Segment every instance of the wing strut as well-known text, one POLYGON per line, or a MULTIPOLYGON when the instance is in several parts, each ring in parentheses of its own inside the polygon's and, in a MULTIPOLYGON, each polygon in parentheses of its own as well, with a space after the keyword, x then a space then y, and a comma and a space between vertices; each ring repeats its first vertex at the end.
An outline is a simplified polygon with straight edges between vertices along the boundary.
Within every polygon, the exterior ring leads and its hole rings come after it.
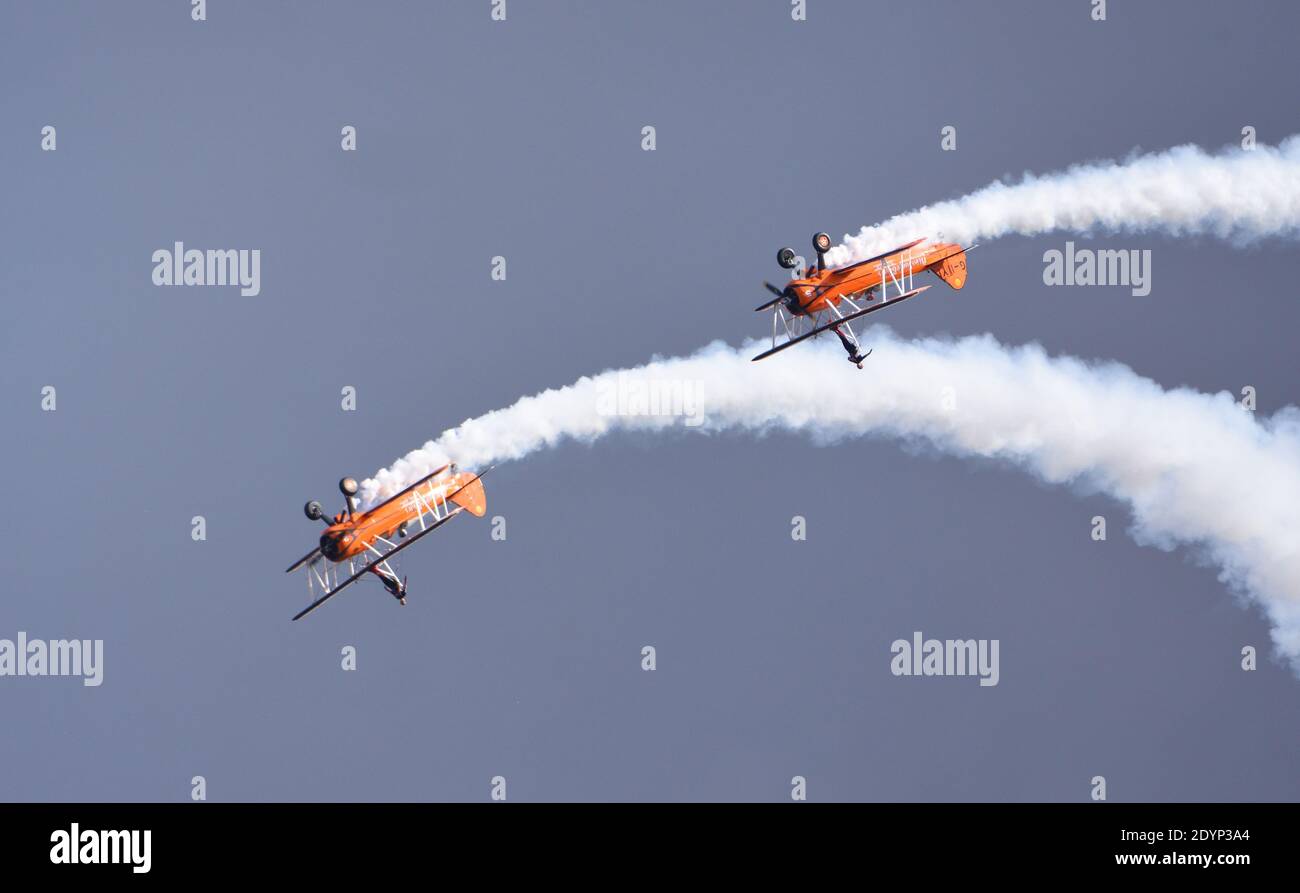
POLYGON ((803 334, 788 340, 784 343, 763 352, 751 359, 757 361, 768 357, 800 342, 870 313, 887 307, 891 307, 902 301, 915 296, 929 289, 931 285, 926 285, 902 294, 885 303, 877 304, 847 315, 834 319, 830 322, 814 328, 803 334))

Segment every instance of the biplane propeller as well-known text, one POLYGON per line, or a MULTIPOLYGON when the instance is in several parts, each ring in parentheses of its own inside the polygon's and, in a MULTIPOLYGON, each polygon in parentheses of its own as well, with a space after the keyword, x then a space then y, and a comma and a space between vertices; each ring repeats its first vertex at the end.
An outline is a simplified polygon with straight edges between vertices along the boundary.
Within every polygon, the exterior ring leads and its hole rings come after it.
POLYGON ((490 468, 481 473, 461 472, 452 464, 443 466, 378 505, 358 512, 356 497, 359 489, 356 480, 347 476, 338 483, 345 500, 345 510, 328 519, 319 501, 309 501, 303 509, 308 519, 327 523, 317 547, 290 566, 287 574, 305 567, 311 604, 292 618, 299 620, 366 574, 373 574, 400 604, 406 604, 407 577, 400 577, 389 562, 402 551, 466 510, 480 518, 486 513, 486 496, 481 480, 490 468), (316 597, 317 586, 322 594, 316 597))
POLYGON ((852 323, 858 318, 921 294, 931 286, 914 287, 915 274, 929 269, 956 291, 965 285, 967 270, 965 252, 975 248, 919 239, 873 257, 836 268, 828 267, 825 256, 832 246, 829 234, 820 231, 812 239, 818 262, 804 270, 796 271, 799 261, 792 248, 784 247, 777 252, 777 264, 793 273, 790 283, 782 288, 765 281, 762 285, 775 296, 754 309, 758 312, 772 310, 772 347, 752 358, 755 362, 829 331, 837 335, 851 362, 861 369, 870 349, 863 353, 852 323), (783 328, 784 340, 777 340, 783 328))

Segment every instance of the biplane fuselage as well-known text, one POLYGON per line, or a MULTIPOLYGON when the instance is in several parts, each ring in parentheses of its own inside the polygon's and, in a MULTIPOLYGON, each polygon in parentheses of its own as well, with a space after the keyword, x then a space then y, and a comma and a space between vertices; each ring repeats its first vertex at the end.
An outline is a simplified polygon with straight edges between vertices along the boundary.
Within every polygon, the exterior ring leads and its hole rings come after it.
POLYGON ((802 315, 813 315, 838 305, 846 298, 876 289, 888 278, 931 270, 954 289, 962 289, 966 278, 966 258, 961 246, 950 243, 934 243, 918 248, 919 241, 884 257, 860 264, 824 270, 814 267, 806 277, 792 279, 789 285, 795 300, 785 304, 789 312, 802 315))
MULTIPOLYGON (((832 249, 829 234, 819 231, 812 240, 818 261, 792 278, 783 288, 767 282, 763 284, 775 297, 756 307, 755 311, 772 311, 772 346, 752 359, 759 361, 828 331, 837 335, 850 361, 860 369, 871 350, 863 351, 852 322, 925 292, 930 285, 915 286, 915 274, 930 270, 954 290, 963 288, 967 275, 966 250, 956 244, 919 239, 879 255, 836 268, 828 266, 825 255, 832 249), (785 341, 778 340, 783 329, 785 341)), ((793 271, 799 263, 793 249, 786 247, 777 252, 778 265, 793 271)))
POLYGON ((326 528, 320 539, 321 555, 337 564, 367 552, 379 538, 392 540, 407 525, 415 523, 435 504, 453 502, 480 518, 486 513, 486 498, 483 486, 477 475, 466 472, 456 472, 428 482, 428 486, 409 490, 368 511, 357 513, 350 518, 345 514, 335 515, 335 522, 326 528))

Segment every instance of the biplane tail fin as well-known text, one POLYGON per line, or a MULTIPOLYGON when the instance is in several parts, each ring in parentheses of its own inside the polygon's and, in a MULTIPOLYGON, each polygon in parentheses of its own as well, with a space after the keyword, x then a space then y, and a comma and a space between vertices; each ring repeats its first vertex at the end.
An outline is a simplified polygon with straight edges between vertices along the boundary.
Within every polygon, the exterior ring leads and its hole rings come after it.
POLYGON ((964 286, 967 276, 966 250, 959 248, 930 267, 935 274, 954 290, 960 290, 964 286))
POLYGON ((450 500, 466 509, 477 517, 482 517, 486 512, 486 495, 480 476, 468 473, 462 473, 457 476, 461 479, 458 483, 460 488, 450 496, 450 500))

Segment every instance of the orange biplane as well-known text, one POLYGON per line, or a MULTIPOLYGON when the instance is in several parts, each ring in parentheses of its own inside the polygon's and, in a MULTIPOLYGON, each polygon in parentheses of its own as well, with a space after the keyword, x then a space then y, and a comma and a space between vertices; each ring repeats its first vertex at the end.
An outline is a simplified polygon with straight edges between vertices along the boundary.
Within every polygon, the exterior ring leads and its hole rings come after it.
MULTIPOLYGON (((399 552, 464 511, 481 518, 486 512, 486 497, 480 474, 461 472, 452 464, 440 468, 378 505, 363 512, 357 511, 356 500, 358 485, 353 478, 344 478, 338 483, 346 503, 345 510, 329 520, 317 547, 289 567, 287 573, 306 567, 309 596, 315 598, 317 585, 323 593, 292 619, 298 620, 368 573, 376 575, 387 591, 405 605, 406 579, 399 577, 390 562, 399 552), (340 582, 341 570, 345 565, 347 576, 340 582)), ((310 520, 317 521, 325 517, 320 503, 314 500, 305 504, 304 511, 310 520)))
MULTIPOLYGON (((926 244, 923 238, 879 255, 838 268, 827 268, 824 255, 831 248, 831 239, 827 233, 817 233, 812 240, 818 263, 808 269, 794 272, 791 282, 782 289, 765 281, 765 287, 776 296, 754 310, 773 310, 772 347, 752 359, 757 361, 828 331, 837 334, 851 362, 860 368, 870 350, 864 355, 851 324, 854 320, 922 293, 931 286, 914 287, 913 277, 918 272, 931 270, 953 289, 961 289, 966 282, 967 268, 965 250, 956 244, 938 242, 926 244), (784 339, 778 343, 779 327, 784 329, 784 339)), ((781 267, 794 271, 800 261, 793 250, 787 247, 778 251, 777 260, 781 267)))

